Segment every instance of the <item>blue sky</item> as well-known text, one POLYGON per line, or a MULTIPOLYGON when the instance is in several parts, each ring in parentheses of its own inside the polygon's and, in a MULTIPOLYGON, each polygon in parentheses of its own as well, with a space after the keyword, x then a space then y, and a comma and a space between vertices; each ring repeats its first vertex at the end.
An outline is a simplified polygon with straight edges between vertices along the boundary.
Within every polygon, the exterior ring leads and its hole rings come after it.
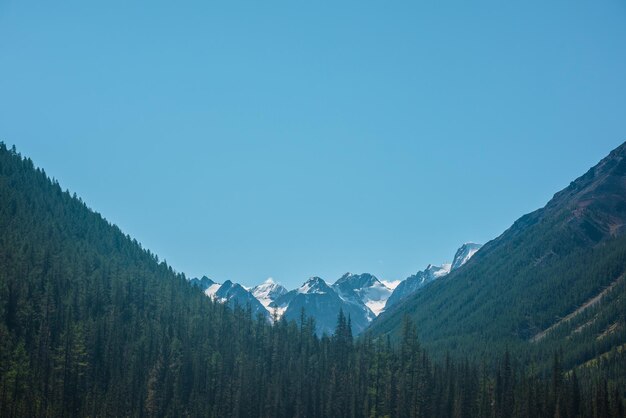
POLYGON ((545 204, 549 198, 626 139, 626 4, 622 1, 503 1, 345 2, 82 2, 40 2, 0 0, 0 139, 15 146, 92 207, 188 276, 205 275, 219 281, 231 279, 250 286, 270 276, 292 288, 314 274, 332 282, 345 272, 370 272, 385 280, 402 279, 431 263, 450 261, 457 247, 465 241, 484 242, 499 235, 518 217, 545 204))

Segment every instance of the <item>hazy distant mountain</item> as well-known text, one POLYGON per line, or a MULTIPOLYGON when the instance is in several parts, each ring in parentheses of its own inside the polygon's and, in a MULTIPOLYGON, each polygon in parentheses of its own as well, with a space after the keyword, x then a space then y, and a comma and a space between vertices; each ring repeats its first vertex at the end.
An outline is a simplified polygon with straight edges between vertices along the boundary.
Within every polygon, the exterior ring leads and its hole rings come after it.
POLYGON ((223 284, 217 283, 205 276, 199 279, 195 278, 190 280, 191 284, 201 289, 206 295, 219 302, 243 306, 250 305, 255 316, 260 313, 270 318, 275 315, 279 318, 283 316, 289 320, 299 320, 303 308, 307 316, 315 318, 319 335, 324 333, 331 334, 334 330, 340 308, 351 319, 353 334, 358 334, 364 330, 380 311, 392 291, 385 286, 374 276, 367 274, 358 275, 346 274, 332 286, 319 277, 310 278, 299 288, 290 292, 271 278, 249 290, 238 284, 228 281, 223 284))
MULTIPOLYGON (((392 293, 392 291, 373 275, 366 273, 356 274, 347 273, 336 281, 332 286, 339 294, 343 299, 352 301, 358 304, 362 304, 368 307, 375 316, 379 315, 384 308, 386 302, 392 293)), ((370 320, 374 319, 371 316, 370 320)))
POLYGON ((189 280, 191 284, 198 287, 208 296, 220 302, 244 306, 250 304, 255 315, 259 313, 271 317, 275 315, 279 318, 285 315, 287 319, 300 319, 301 309, 304 308, 305 314, 316 319, 319 333, 330 333, 334 330, 339 309, 343 309, 344 313, 351 318, 354 335, 361 333, 383 310, 416 291, 428 283, 449 273, 453 266, 459 267, 468 261, 480 247, 480 244, 466 243, 457 251, 453 263, 440 266, 429 265, 426 269, 400 282, 393 291, 374 276, 368 273, 358 274, 346 273, 331 286, 319 277, 310 278, 298 289, 290 291, 270 278, 249 290, 238 284, 228 281, 223 284, 217 283, 205 276, 189 280))
POLYGON ((197 278, 193 278, 189 280, 190 284, 193 286, 200 288, 203 292, 211 286, 215 284, 215 282, 207 277, 208 276, 203 276, 203 277, 199 279, 197 278))
POLYGON ((445 264, 441 266, 428 265, 426 269, 422 271, 420 271, 401 282, 396 288, 386 302, 385 309, 386 309, 403 299, 417 291, 427 284, 437 279, 446 275, 450 272, 451 266, 450 264, 445 264))
POLYGON ((482 246, 481 244, 471 243, 465 243, 456 251, 452 264, 444 264, 440 266, 428 265, 426 269, 415 274, 400 282, 388 299, 384 309, 386 309, 392 306, 401 300, 415 293, 429 283, 439 278, 443 277, 462 266, 470 260, 482 246))
POLYGON ((458 249, 454 257, 453 261, 451 265, 451 271, 456 269, 462 266, 469 261, 469 260, 482 246, 481 244, 471 243, 466 243, 458 249))
POLYGON ((440 266, 429 265, 426 269, 404 280, 393 290, 369 273, 357 274, 347 273, 330 286, 323 279, 316 277, 309 279, 300 288, 290 292, 271 278, 249 290, 229 281, 221 285, 206 277, 190 279, 190 283, 204 291, 206 295, 222 303, 229 303, 232 307, 236 303, 242 306, 250 304, 254 314, 263 313, 271 317, 275 315, 279 318, 286 314, 286 319, 299 319, 303 307, 305 314, 316 319, 319 333, 331 333, 335 326, 339 309, 343 309, 344 313, 351 318, 354 335, 361 333, 383 310, 416 291, 428 283, 449 273, 454 265, 456 269, 467 262, 480 248, 480 244, 466 243, 457 251, 453 263, 440 266))
POLYGON ((252 295, 256 297, 262 305, 272 313, 271 303, 288 292, 286 288, 281 285, 277 283, 269 277, 266 281, 250 290, 252 295))
POLYGON ((236 305, 243 307, 250 305, 250 307, 254 316, 260 314, 269 318, 269 312, 261 302, 248 290, 241 285, 228 280, 222 284, 217 283, 205 276, 201 278, 195 278, 188 280, 192 285, 200 288, 206 295, 219 302, 229 304, 232 308, 236 305))
POLYGON ((322 279, 318 277, 311 277, 300 288, 291 291, 280 297, 269 306, 278 310, 286 319, 299 321, 303 309, 307 316, 315 318, 316 322, 316 330, 319 335, 325 333, 331 336, 336 326, 340 309, 351 320, 352 330, 355 335, 361 333, 369 324, 374 315, 368 307, 356 300, 343 299, 337 292, 322 279))

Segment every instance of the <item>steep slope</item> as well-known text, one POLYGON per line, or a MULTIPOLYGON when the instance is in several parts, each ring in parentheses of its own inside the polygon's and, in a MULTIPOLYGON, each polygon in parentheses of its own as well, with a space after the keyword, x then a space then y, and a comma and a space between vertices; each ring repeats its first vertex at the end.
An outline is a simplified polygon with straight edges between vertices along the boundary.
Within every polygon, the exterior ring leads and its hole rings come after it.
POLYGON ((202 291, 206 290, 209 287, 214 284, 216 283, 204 275, 202 278, 193 278, 189 280, 190 284, 198 288, 202 291))
POLYGON ((443 264, 440 266, 436 266, 429 264, 426 269, 411 276, 400 282, 386 302, 384 309, 387 309, 402 300, 412 295, 433 281, 444 277, 452 271, 457 269, 466 264, 476 253, 482 246, 481 244, 471 243, 465 243, 456 251, 452 264, 443 264))
POLYGON ((347 273, 333 284, 333 287, 343 299, 352 301, 358 304, 362 304, 368 307, 376 317, 384 308, 386 301, 391 296, 392 291, 373 275, 365 273, 359 275, 355 274, 347 273))
POLYGON ((413 294, 426 285, 437 279, 446 276, 450 271, 450 264, 445 264, 440 266, 428 265, 426 269, 415 274, 402 281, 396 288, 386 302, 385 309, 389 308, 395 304, 413 294))
MULTIPOLYGON (((626 146, 624 143, 598 164, 559 193, 543 208, 522 217, 498 238, 485 245, 465 267, 451 272, 445 279, 436 281, 411 297, 382 314, 371 327, 374 334, 398 334, 402 316, 408 313, 419 325, 421 338, 425 345, 441 352, 449 350, 458 354, 487 357, 498 349, 534 346, 534 354, 544 355, 559 345, 565 349, 566 359, 574 364, 611 347, 613 341, 624 341, 624 292, 617 281, 626 271, 626 146), (609 326, 598 325, 610 338, 605 338, 582 323, 575 339, 567 335, 572 329, 559 333, 547 332, 550 336, 532 344, 533 338, 548 329, 612 286, 604 302, 597 303, 592 310, 604 317, 600 322, 609 326), (612 298, 620 302, 606 304, 612 298)), ((556 327, 574 326, 574 320, 556 327)), ((587 314, 574 315, 582 318, 592 314, 587 309, 587 314)))
MULTIPOLYGON (((269 319, 270 315, 266 305, 259 300, 254 294, 254 290, 258 288, 247 290, 241 285, 228 280, 222 284, 217 283, 205 276, 201 278, 193 278, 189 280, 191 285, 198 288, 213 300, 220 303, 224 303, 233 308, 237 306, 244 308, 249 306, 252 313, 255 316, 259 314, 269 319)), ((276 289, 275 292, 280 292, 280 289, 276 289)))
MULTIPOLYGON (((242 310, 233 310, 212 301, 158 258, 86 206, 80 199, 65 192, 30 161, 0 144, 0 416, 230 416, 234 415, 232 397, 222 389, 232 386, 239 373, 235 360, 257 355, 249 329, 268 330, 267 320, 257 324, 242 310)), ((246 378, 246 387, 262 387, 255 376, 264 374, 251 372, 246 378)), ((242 394, 242 402, 252 403, 249 390, 242 394)), ((199 279, 198 286, 210 285, 210 280, 199 279)))
POLYGON ((270 307, 275 308, 285 319, 290 320, 300 321, 302 312, 307 316, 315 319, 317 335, 332 334, 337 324, 337 319, 340 311, 350 318, 353 334, 357 335, 363 331, 369 324, 374 315, 365 305, 356 301, 344 299, 330 286, 322 279, 318 277, 310 277, 300 288, 293 290, 278 298, 270 307))
POLYGON ((255 287, 251 290, 252 295, 267 309, 271 311, 270 304, 280 297, 287 293, 289 291, 287 289, 278 283, 274 282, 274 279, 269 278, 259 285, 255 287))
POLYGON ((270 317, 268 310, 254 297, 252 293, 244 288, 240 284, 227 280, 220 287, 216 289, 212 295, 205 292, 209 296, 214 297, 216 301, 227 304, 233 308, 237 306, 248 308, 250 309, 253 316, 260 315, 269 319, 270 317))
MULTIPOLYGON (((328 417, 409 416, 416 411, 432 412, 428 416, 452 416, 450 405, 492 405, 484 416, 493 416, 505 406, 514 411, 532 404, 536 411, 552 411, 558 403, 554 398, 534 396, 518 389, 511 399, 496 394, 488 385, 481 385, 477 368, 448 361, 445 366, 433 363, 417 341, 415 328, 407 321, 402 349, 362 339, 353 342, 344 316, 337 318, 337 332, 331 338, 317 339, 311 319, 299 325, 281 320, 272 326, 265 319, 253 320, 246 311, 210 301, 199 289, 215 286, 209 279, 189 282, 131 239, 51 181, 29 161, 0 145, 0 417, 126 416, 131 417, 328 417)), ((572 416, 592 416, 602 392, 582 384, 583 390, 573 391, 568 383, 558 395, 562 405, 576 399, 580 406, 572 416)), ((623 380, 623 368, 613 368, 610 375, 589 374, 588 382, 615 375, 623 380)), ((539 394, 549 392, 549 382, 531 381, 539 394)), ((524 374, 506 367, 497 377, 515 376, 524 374)), ((301 290, 312 293, 329 288, 312 284, 301 290)), ((619 356, 618 352, 596 359, 602 363, 619 356)), ((540 416, 530 409, 527 416, 540 416)), ((523 380, 517 387, 528 387, 523 380)))
POLYGON ((476 253, 482 246, 481 244, 471 243, 465 243, 458 249, 454 257, 453 261, 451 265, 451 271, 455 270, 459 268, 468 262, 476 253))

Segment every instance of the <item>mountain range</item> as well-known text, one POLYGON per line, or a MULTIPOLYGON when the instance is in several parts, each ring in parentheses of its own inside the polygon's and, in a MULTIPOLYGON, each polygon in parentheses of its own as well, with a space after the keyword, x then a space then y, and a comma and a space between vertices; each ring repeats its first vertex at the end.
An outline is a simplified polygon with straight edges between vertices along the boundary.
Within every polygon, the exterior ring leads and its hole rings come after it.
POLYGON ((623 417, 626 370, 626 143, 554 196, 545 207, 521 217, 506 232, 483 246, 464 245, 450 265, 430 266, 412 276, 394 290, 370 274, 346 274, 331 285, 314 276, 292 292, 269 280, 250 290, 229 280, 220 284, 206 277, 189 280, 68 192, 26 158, 0 144, 0 416, 346 416, 623 417), (355 340, 349 326, 365 335, 355 340), (393 294, 407 293, 390 304, 393 294), (317 337, 332 332, 330 339, 317 337))
MULTIPOLYGON (((269 283, 258 286, 257 294, 270 317, 299 321, 303 312, 316 320, 316 329, 319 335, 333 331, 339 309, 351 318, 352 332, 357 335, 366 331, 374 337, 388 336, 395 340, 401 333, 403 319, 407 314, 418 324, 421 342, 434 353, 450 353, 457 356, 469 353, 475 358, 490 358, 494 352, 513 351, 524 354, 526 362, 535 361, 545 366, 550 360, 552 351, 563 349, 565 365, 573 366, 582 365, 616 349, 621 353, 626 347, 626 325, 624 305, 626 296, 626 148, 623 144, 557 194, 542 208, 523 216, 498 237, 484 245, 465 243, 456 253, 451 263, 429 266, 402 281, 392 290, 371 274, 346 274, 331 285, 317 277, 307 280, 300 288, 290 291, 283 288, 274 293, 263 291, 269 283)), ((236 296, 240 305, 249 303, 250 297, 242 293, 236 296)))
POLYGON ((247 289, 241 285, 228 280, 221 284, 217 283, 205 276, 190 279, 190 283, 197 287, 214 300, 233 307, 237 305, 244 307, 249 306, 253 316, 261 315, 272 321, 282 318, 289 320, 301 321, 302 314, 315 319, 317 335, 327 334, 331 335, 336 326, 340 310, 350 319, 353 335, 362 333, 383 312, 391 306, 415 293, 432 281, 445 276, 451 271, 463 266, 480 248, 481 244, 467 243, 458 249, 451 263, 438 266, 428 265, 426 269, 418 272, 402 281, 393 289, 369 273, 358 274, 346 273, 331 286, 320 277, 311 277, 296 289, 289 291, 271 278, 251 289, 247 289))

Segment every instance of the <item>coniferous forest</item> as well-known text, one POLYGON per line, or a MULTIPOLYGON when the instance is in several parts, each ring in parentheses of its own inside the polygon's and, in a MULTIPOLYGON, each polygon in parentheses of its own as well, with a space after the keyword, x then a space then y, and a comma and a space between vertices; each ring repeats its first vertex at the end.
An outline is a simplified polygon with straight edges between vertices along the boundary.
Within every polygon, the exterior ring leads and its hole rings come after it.
POLYGON ((386 310, 368 329, 373 335, 398 334, 404 317, 407 313, 419 327, 419 333, 424 347, 433 355, 449 352, 454 357, 470 356, 478 362, 502 355, 507 349, 523 364, 534 364, 537 369, 549 369, 555 352, 562 352, 561 363, 566 370, 606 368, 622 388, 626 385, 623 365, 618 373, 615 365, 624 364, 626 336, 626 237, 626 143, 613 150, 601 161, 556 194, 544 207, 521 217, 505 232, 485 245, 464 268, 451 273, 448 279, 435 282, 415 294, 396 309, 386 310))
POLYGON ((334 335, 317 337, 314 320, 303 315, 300 321, 277 320, 273 325, 262 317, 253 317, 247 306, 232 308, 212 301, 173 269, 67 191, 28 159, 2 144, 0 148, 0 417, 123 416, 292 417, 570 417, 625 417, 624 398, 625 361, 621 349, 596 360, 603 366, 563 367, 563 354, 555 347, 549 367, 534 365, 509 352, 479 361, 468 361, 462 356, 430 355, 419 345, 419 325, 405 317, 399 338, 377 337, 367 333, 355 339, 351 333, 350 318, 340 313, 334 335))

